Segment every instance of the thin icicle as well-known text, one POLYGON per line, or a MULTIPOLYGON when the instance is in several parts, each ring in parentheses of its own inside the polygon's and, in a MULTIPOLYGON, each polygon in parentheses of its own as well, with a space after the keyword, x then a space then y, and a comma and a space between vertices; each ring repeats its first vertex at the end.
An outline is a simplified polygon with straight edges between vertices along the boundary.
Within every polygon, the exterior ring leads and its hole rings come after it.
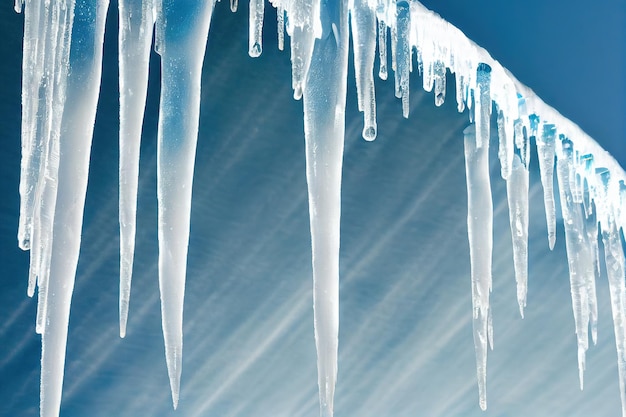
MULTIPOLYGON (((582 212, 582 220, 586 236, 586 241, 591 259, 590 261, 593 266, 593 273, 586 276, 587 289, 589 296, 590 321, 592 342, 595 346, 597 343, 597 333, 598 311, 596 291, 596 280, 600 278, 599 261, 598 232, 598 222, 595 215, 586 216, 584 212, 584 206, 581 206, 582 212)), ((582 203, 576 203, 580 205, 582 203)))
POLYGON ((553 181, 555 150, 556 130, 555 124, 543 124, 543 133, 535 135, 540 169, 541 181, 543 189, 544 203, 548 233, 549 249, 553 250, 556 239, 556 222, 553 181))
POLYGON ((465 110, 465 79, 459 72, 455 73, 456 87, 456 91, 457 111, 460 113, 465 110))
POLYGON ((353 0, 353 5, 351 11, 351 31, 353 40, 355 73, 358 99, 358 107, 360 111, 364 113, 364 124, 362 135, 365 140, 371 141, 375 139, 377 134, 376 113, 376 105, 373 70, 376 47, 376 18, 374 12, 368 5, 366 0, 353 0))
POLYGON ((158 20, 157 33, 162 70, 162 81, 158 128, 157 163, 158 232, 159 242, 159 281, 161 300, 162 322, 168 371, 174 409, 178 405, 182 360, 182 337, 183 307, 189 234, 192 185, 199 119, 201 73, 210 22, 214 5, 213 1, 204 2, 171 0, 163 0, 158 20), (169 20, 174 22, 184 18, 185 25, 168 25, 169 20))
POLYGON ((507 128, 508 124, 507 118, 502 110, 499 110, 497 117, 497 128, 499 140, 498 156, 499 158, 501 169, 501 177, 505 180, 507 180, 512 169, 514 149, 514 128, 507 128))
POLYGON ((264 14, 265 0, 249 0, 249 50, 248 52, 251 57, 257 57, 261 55, 262 51, 262 33, 264 14))
POLYGON ((522 163, 520 157, 516 154, 513 159, 512 169, 509 177, 507 181, 507 196, 509 211, 509 216, 513 249, 515 275, 517 286, 517 297, 520 313, 523 319, 526 305, 527 293, 528 267, 528 200, 529 178, 529 171, 522 163))
POLYGON ((489 337, 489 321, 490 313, 489 297, 491 289, 492 274, 493 208, 489 172, 489 155, 488 140, 482 147, 478 147, 475 126, 471 125, 464 130, 465 163, 468 198, 468 234, 470 251, 474 340, 476 355, 477 375, 479 390, 479 405, 484 411, 487 407, 486 390, 487 345, 489 337))
POLYGON ((397 84, 396 89, 402 101, 402 111, 403 117, 408 118, 409 114, 409 81, 411 56, 410 33, 411 24, 410 17, 410 8, 408 2, 404 0, 399 0, 396 4, 396 16, 397 44, 395 49, 396 63, 395 71, 397 75, 397 84))
POLYGON ((594 278, 594 267, 583 222, 583 216, 581 204, 575 203, 570 185, 570 179, 574 172, 574 156, 572 142, 566 138, 559 142, 557 158, 557 175, 562 213, 564 222, 572 301, 576 330, 578 349, 578 359, 580 388, 583 389, 583 376, 585 368, 585 353, 588 348, 588 332, 590 321, 590 302, 589 280, 594 278))
POLYGON ((337 371, 338 330, 339 322, 339 262, 341 191, 341 176, 344 141, 347 65, 349 39, 347 0, 340 0, 335 9, 324 3, 324 14, 328 16, 321 39, 316 42, 304 94, 304 117, 307 177, 311 234, 314 289, 314 315, 321 417, 332 417, 335 386, 337 371))
POLYGON ((142 124, 146 101, 150 51, 152 42, 154 23, 153 0, 120 0, 118 5, 119 11, 119 84, 120 88, 119 181, 120 266, 119 314, 120 328, 120 337, 125 337, 129 305, 135 245, 137 197, 142 124))
POLYGON ((284 48, 285 26, 284 17, 285 19, 285 12, 283 6, 279 5, 277 8, 277 27, 278 45, 278 49, 282 51, 284 48))
MULTIPOLYGON (((40 98, 45 102, 45 93, 52 94, 46 87, 42 89, 45 55, 52 53, 46 49, 46 39, 51 36, 51 29, 48 23, 49 8, 44 8, 43 2, 31 1, 25 7, 25 18, 22 71, 22 117, 21 134, 22 138, 21 153, 21 171, 19 188, 20 198, 20 211, 18 231, 18 246, 25 251, 32 248, 33 220, 34 212, 36 205, 36 189, 42 160, 43 144, 44 137, 40 123, 43 119, 36 116, 46 111, 39 106, 40 98), (43 93, 44 97, 39 96, 43 93)), ((32 297, 35 284, 35 274, 31 273, 33 279, 29 279, 28 294, 32 297)))
POLYGON ((379 61, 379 78, 385 81, 388 77, 387 60, 387 34, 388 30, 385 22, 379 18, 378 25, 378 39, 379 61))
POLYGON ((626 417, 626 290, 625 286, 626 270, 626 263, 619 231, 619 227, 614 216, 613 208, 608 202, 608 196, 610 192, 610 172, 605 169, 601 169, 598 174, 599 184, 597 206, 598 219, 601 225, 606 267, 610 292, 611 306, 617 354, 618 374, 622 411, 622 415, 626 417))

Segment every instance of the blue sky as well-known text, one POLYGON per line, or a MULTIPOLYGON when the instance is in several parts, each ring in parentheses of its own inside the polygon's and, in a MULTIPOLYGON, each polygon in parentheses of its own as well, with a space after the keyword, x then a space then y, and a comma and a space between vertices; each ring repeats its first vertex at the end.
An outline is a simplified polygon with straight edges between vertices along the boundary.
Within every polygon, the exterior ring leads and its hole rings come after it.
MULTIPOLYGON (((183 377, 180 410, 172 411, 162 341, 157 280, 155 154, 158 85, 151 83, 142 150, 137 249, 127 339, 119 340, 117 326, 118 263, 117 198, 117 79, 115 34, 107 30, 102 92, 96 123, 81 253, 70 322, 62 416, 317 416, 318 410, 313 328, 310 254, 301 103, 292 100, 289 55, 278 51, 271 23, 266 26, 263 56, 253 60, 247 56, 246 11, 231 15, 226 4, 218 4, 211 29, 204 74, 186 296, 183 377)), ((549 252, 537 165, 532 165, 528 308, 522 321, 517 307, 505 189, 494 157, 494 316, 495 350, 489 353, 487 412, 479 410, 473 349, 462 130, 467 124, 467 114, 458 115, 451 91, 444 106, 435 108, 432 95, 421 92, 417 76, 412 76, 411 119, 404 120, 390 82, 377 82, 379 137, 371 144, 360 139, 362 117, 357 113, 355 86, 349 81, 343 190, 339 370, 335 410, 337 416, 617 416, 620 408, 614 343, 605 275, 597 284, 600 307, 599 345, 589 349, 585 391, 578 390, 575 340, 562 224, 558 224, 555 252, 549 252)), ((461 28, 518 77, 624 161, 623 42, 609 43, 606 36, 624 28, 623 6, 605 2, 591 10, 576 2, 555 9, 530 3, 469 2, 438 0, 426 3, 461 28), (605 58, 580 59, 596 52, 605 58), (599 78, 605 88, 592 86, 599 78)), ((6 6, 0 10, 2 62, 0 168, 1 211, 0 256, 0 415, 29 416, 36 414, 39 398, 40 337, 34 333, 36 300, 26 298, 28 255, 16 247, 19 168, 19 105, 21 17, 6 6)), ((115 29, 115 14, 109 16, 109 28, 115 29)))

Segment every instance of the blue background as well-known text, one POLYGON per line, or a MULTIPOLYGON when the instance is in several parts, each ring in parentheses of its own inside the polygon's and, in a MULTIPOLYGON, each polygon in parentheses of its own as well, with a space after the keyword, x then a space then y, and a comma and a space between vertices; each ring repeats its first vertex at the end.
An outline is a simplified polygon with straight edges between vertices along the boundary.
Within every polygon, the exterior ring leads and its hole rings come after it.
MULTIPOLYGON (((301 103, 291 99, 289 54, 277 51, 273 8, 266 8, 264 53, 258 60, 247 57, 247 10, 231 14, 225 2, 216 5, 205 62, 187 280, 182 391, 178 412, 172 410, 162 342, 156 262, 156 129, 159 87, 158 57, 154 55, 142 146, 137 247, 127 338, 119 340, 117 310, 119 246, 117 215, 117 134, 118 124, 116 7, 113 3, 107 25, 102 88, 94 138, 81 253, 70 321, 62 416, 316 416, 318 412, 302 113, 301 103)), ((418 74, 412 74, 411 117, 404 121, 390 81, 377 83, 379 136, 373 144, 361 140, 362 116, 356 111, 356 93, 350 69, 343 185, 339 370, 335 410, 337 416, 618 416, 620 411, 615 349, 605 276, 597 283, 600 309, 599 345, 589 349, 585 391, 578 390, 575 337, 562 226, 559 222, 555 252, 549 252, 536 157, 531 165, 529 291, 525 320, 518 316, 505 190, 494 155, 492 167, 494 202, 494 290, 492 297, 496 348, 488 358, 488 411, 479 410, 473 349, 462 130, 467 124, 467 114, 457 114, 451 77, 445 106, 436 109, 432 95, 421 92, 418 74)), ((626 166, 624 116, 624 3, 463 1, 433 0, 426 3, 463 30, 544 99, 586 130, 626 166)), ((39 396, 40 337, 33 332, 37 300, 26 298, 28 255, 17 248, 21 48, 23 21, 7 1, 0 9, 0 74, 0 158, 0 416, 36 416, 39 396)))

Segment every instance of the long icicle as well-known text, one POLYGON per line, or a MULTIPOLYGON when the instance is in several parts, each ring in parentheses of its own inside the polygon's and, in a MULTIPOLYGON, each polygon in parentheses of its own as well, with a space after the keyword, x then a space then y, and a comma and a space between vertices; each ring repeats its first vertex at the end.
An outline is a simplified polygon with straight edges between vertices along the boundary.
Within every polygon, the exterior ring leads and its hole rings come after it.
POLYGON ((119 179, 120 265, 119 317, 120 325, 120 337, 125 337, 129 305, 135 245, 137 197, 139 168, 141 134, 145 108, 148 82, 149 61, 154 25, 154 8, 152 0, 119 0, 119 86, 120 90, 119 179))
POLYGON ((517 289, 517 298, 521 317, 524 318, 524 308, 526 307, 528 272, 528 220, 529 222, 528 207, 529 171, 522 163, 519 155, 515 154, 513 158, 512 168, 507 179, 507 194, 514 261, 514 266, 517 289))
POLYGON ((91 142, 100 87, 105 20, 109 3, 105 0, 77 3, 72 30, 80 30, 85 42, 72 44, 72 56, 80 59, 83 65, 76 68, 68 75, 67 98, 61 124, 60 155, 58 174, 58 189, 54 219, 53 242, 61 242, 54 245, 51 256, 47 303, 42 342, 41 398, 40 412, 42 417, 55 417, 59 415, 64 369, 70 306, 79 254, 83 213, 86 192, 91 142))
POLYGON ((606 269, 609 283, 611 306, 617 355, 618 373, 622 411, 622 415, 626 417, 626 290, 625 286, 626 270, 626 261, 619 231, 619 226, 616 222, 615 213, 612 205, 608 203, 608 196, 610 192, 615 190, 610 190, 611 180, 609 171, 602 168, 598 174, 599 184, 597 192, 596 208, 600 224, 605 256, 606 269))
POLYGON ((161 299, 162 321, 167 364, 174 409, 178 404, 182 366, 182 336, 183 308, 189 235, 192 186, 199 120, 201 74, 209 27, 215 1, 199 2, 192 0, 162 0, 158 6, 156 42, 157 51, 161 56, 162 78, 158 128, 157 165, 158 230, 159 248, 159 283, 161 299), (186 21, 185 25, 169 24, 169 22, 186 21))
POLYGON ((341 0, 323 4, 323 13, 329 17, 322 28, 322 38, 316 40, 304 93, 304 119, 306 150, 306 166, 309 201, 314 289, 314 317, 320 403, 320 412, 323 417, 332 417, 337 365, 339 310, 339 261, 342 157, 344 145, 347 66, 349 39, 347 0, 341 0))
POLYGON ((557 178, 565 230, 565 236, 571 288, 572 305, 575 321, 578 350, 578 363, 580 388, 583 389, 586 352, 588 348, 588 333, 590 321, 590 294, 587 279, 594 276, 594 267, 583 222, 582 204, 575 202, 570 185, 573 175, 575 175, 574 166, 573 146, 571 141, 563 138, 557 146, 557 178))

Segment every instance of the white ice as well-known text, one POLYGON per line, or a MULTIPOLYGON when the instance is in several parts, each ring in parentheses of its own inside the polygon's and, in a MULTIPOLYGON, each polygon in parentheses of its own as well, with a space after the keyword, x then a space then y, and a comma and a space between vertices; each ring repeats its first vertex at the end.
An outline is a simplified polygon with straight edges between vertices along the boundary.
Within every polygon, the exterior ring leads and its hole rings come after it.
MULTIPOLYGON (((528 183, 531 140, 537 145, 550 248, 555 245, 556 227, 553 176, 556 152, 560 201, 564 219, 578 349, 581 388, 589 330, 595 343, 597 315, 595 284, 599 269, 597 233, 600 224, 610 285, 622 405, 626 404, 624 259, 619 233, 626 225, 626 174, 610 155, 580 129, 542 101, 460 31, 415 1, 363 0, 273 0, 272 5, 278 8, 279 49, 283 49, 285 28, 290 38, 293 97, 303 99, 314 287, 314 316, 321 415, 332 416, 337 372, 341 185, 349 38, 352 32, 359 108, 364 114, 363 138, 371 141, 376 135, 376 104, 373 77, 377 44, 380 79, 388 76, 387 38, 391 38, 391 68, 394 72, 395 95, 402 100, 402 116, 409 116, 409 73, 416 67, 426 91, 434 91, 435 106, 444 103, 447 72, 454 74, 458 110, 467 110, 474 124, 465 130, 465 144, 473 315, 480 408, 486 408, 486 372, 487 344, 493 348, 493 318, 489 303, 491 287, 492 215, 488 150, 492 107, 497 109, 500 175, 506 181, 519 309, 523 315, 527 295, 528 183)), ((104 22, 108 6, 107 0, 69 0, 47 3, 16 0, 15 10, 25 12, 22 109, 23 115, 18 246, 32 251, 28 293, 39 287, 37 329, 43 335, 41 395, 41 416, 55 416, 59 413, 70 303, 78 258, 90 146, 100 82, 104 22), (76 29, 92 48, 70 43, 76 29), (70 47, 78 65, 69 65, 70 47)), ((178 404, 182 359, 182 323, 193 174, 199 116, 201 71, 214 1, 171 0, 121 0, 119 17, 120 85, 120 336, 124 336, 127 322, 134 247, 139 150, 153 25, 156 19, 155 48, 161 56, 161 89, 158 141, 159 278, 165 351, 174 407, 178 404)), ((249 5, 249 54, 256 57, 262 53, 263 0, 252 0, 249 5)), ((237 10, 238 0, 230 0, 230 9, 237 10)))
POLYGON ((118 41, 119 53, 120 123, 119 146, 120 151, 119 178, 120 268, 120 294, 119 298, 120 336, 125 337, 128 315, 135 245, 137 194, 138 184, 141 134, 147 91, 149 62, 154 26, 154 6, 152 0, 119 0, 119 37, 118 41))

